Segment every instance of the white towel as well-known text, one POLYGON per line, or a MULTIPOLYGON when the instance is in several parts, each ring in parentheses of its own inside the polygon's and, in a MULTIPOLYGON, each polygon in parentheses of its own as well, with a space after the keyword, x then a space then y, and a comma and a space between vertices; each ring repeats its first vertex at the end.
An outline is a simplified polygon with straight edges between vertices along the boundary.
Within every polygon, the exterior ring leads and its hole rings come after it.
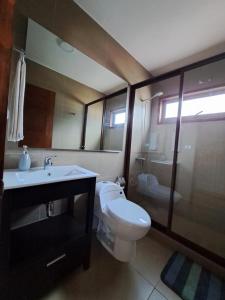
POLYGON ((20 57, 17 63, 16 71, 15 76, 13 83, 12 90, 9 97, 9 106, 8 111, 9 109, 8 130, 7 134, 8 138, 8 141, 16 142, 24 139, 23 129, 24 105, 24 98, 26 78, 26 63, 24 58, 24 54, 20 54, 20 57))

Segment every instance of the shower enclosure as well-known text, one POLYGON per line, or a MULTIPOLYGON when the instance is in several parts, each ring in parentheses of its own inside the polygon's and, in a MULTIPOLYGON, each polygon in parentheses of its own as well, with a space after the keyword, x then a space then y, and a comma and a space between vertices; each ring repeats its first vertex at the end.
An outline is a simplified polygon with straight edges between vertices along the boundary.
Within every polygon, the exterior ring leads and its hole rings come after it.
POLYGON ((125 173, 128 184, 127 189, 128 198, 140 205, 148 211, 153 221, 153 226, 202 254, 225 266, 225 53, 217 56, 131 86, 129 114, 131 118, 128 124, 127 148, 125 173))

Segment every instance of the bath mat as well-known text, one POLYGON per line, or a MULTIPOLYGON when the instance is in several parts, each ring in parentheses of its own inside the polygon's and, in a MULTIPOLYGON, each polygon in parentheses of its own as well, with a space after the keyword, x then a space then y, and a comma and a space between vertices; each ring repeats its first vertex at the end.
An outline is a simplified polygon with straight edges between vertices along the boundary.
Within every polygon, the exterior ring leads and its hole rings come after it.
POLYGON ((225 281, 205 269, 198 264, 191 260, 185 256, 177 252, 175 252, 169 260, 167 264, 163 270, 161 274, 161 279, 164 283, 184 300, 225 300, 225 281))

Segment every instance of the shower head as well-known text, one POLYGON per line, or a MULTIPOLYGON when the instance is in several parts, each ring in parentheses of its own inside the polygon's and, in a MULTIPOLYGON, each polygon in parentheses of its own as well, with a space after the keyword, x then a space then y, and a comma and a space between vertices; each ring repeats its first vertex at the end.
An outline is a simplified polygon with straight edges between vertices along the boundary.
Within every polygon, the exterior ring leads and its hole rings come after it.
POLYGON ((158 97, 164 96, 162 95, 165 93, 161 92, 159 92, 155 94, 150 98, 144 99, 143 100, 141 99, 142 102, 149 101, 150 101, 158 97))

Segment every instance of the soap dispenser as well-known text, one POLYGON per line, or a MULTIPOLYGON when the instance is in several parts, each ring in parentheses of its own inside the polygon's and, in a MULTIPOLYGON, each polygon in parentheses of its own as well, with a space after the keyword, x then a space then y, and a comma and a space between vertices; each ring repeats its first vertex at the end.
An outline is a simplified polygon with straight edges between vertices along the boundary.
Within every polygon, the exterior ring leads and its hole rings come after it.
POLYGON ((26 171, 30 169, 31 164, 31 160, 30 156, 28 152, 28 148, 25 144, 23 147, 23 152, 20 157, 19 164, 19 170, 22 171, 26 171))

